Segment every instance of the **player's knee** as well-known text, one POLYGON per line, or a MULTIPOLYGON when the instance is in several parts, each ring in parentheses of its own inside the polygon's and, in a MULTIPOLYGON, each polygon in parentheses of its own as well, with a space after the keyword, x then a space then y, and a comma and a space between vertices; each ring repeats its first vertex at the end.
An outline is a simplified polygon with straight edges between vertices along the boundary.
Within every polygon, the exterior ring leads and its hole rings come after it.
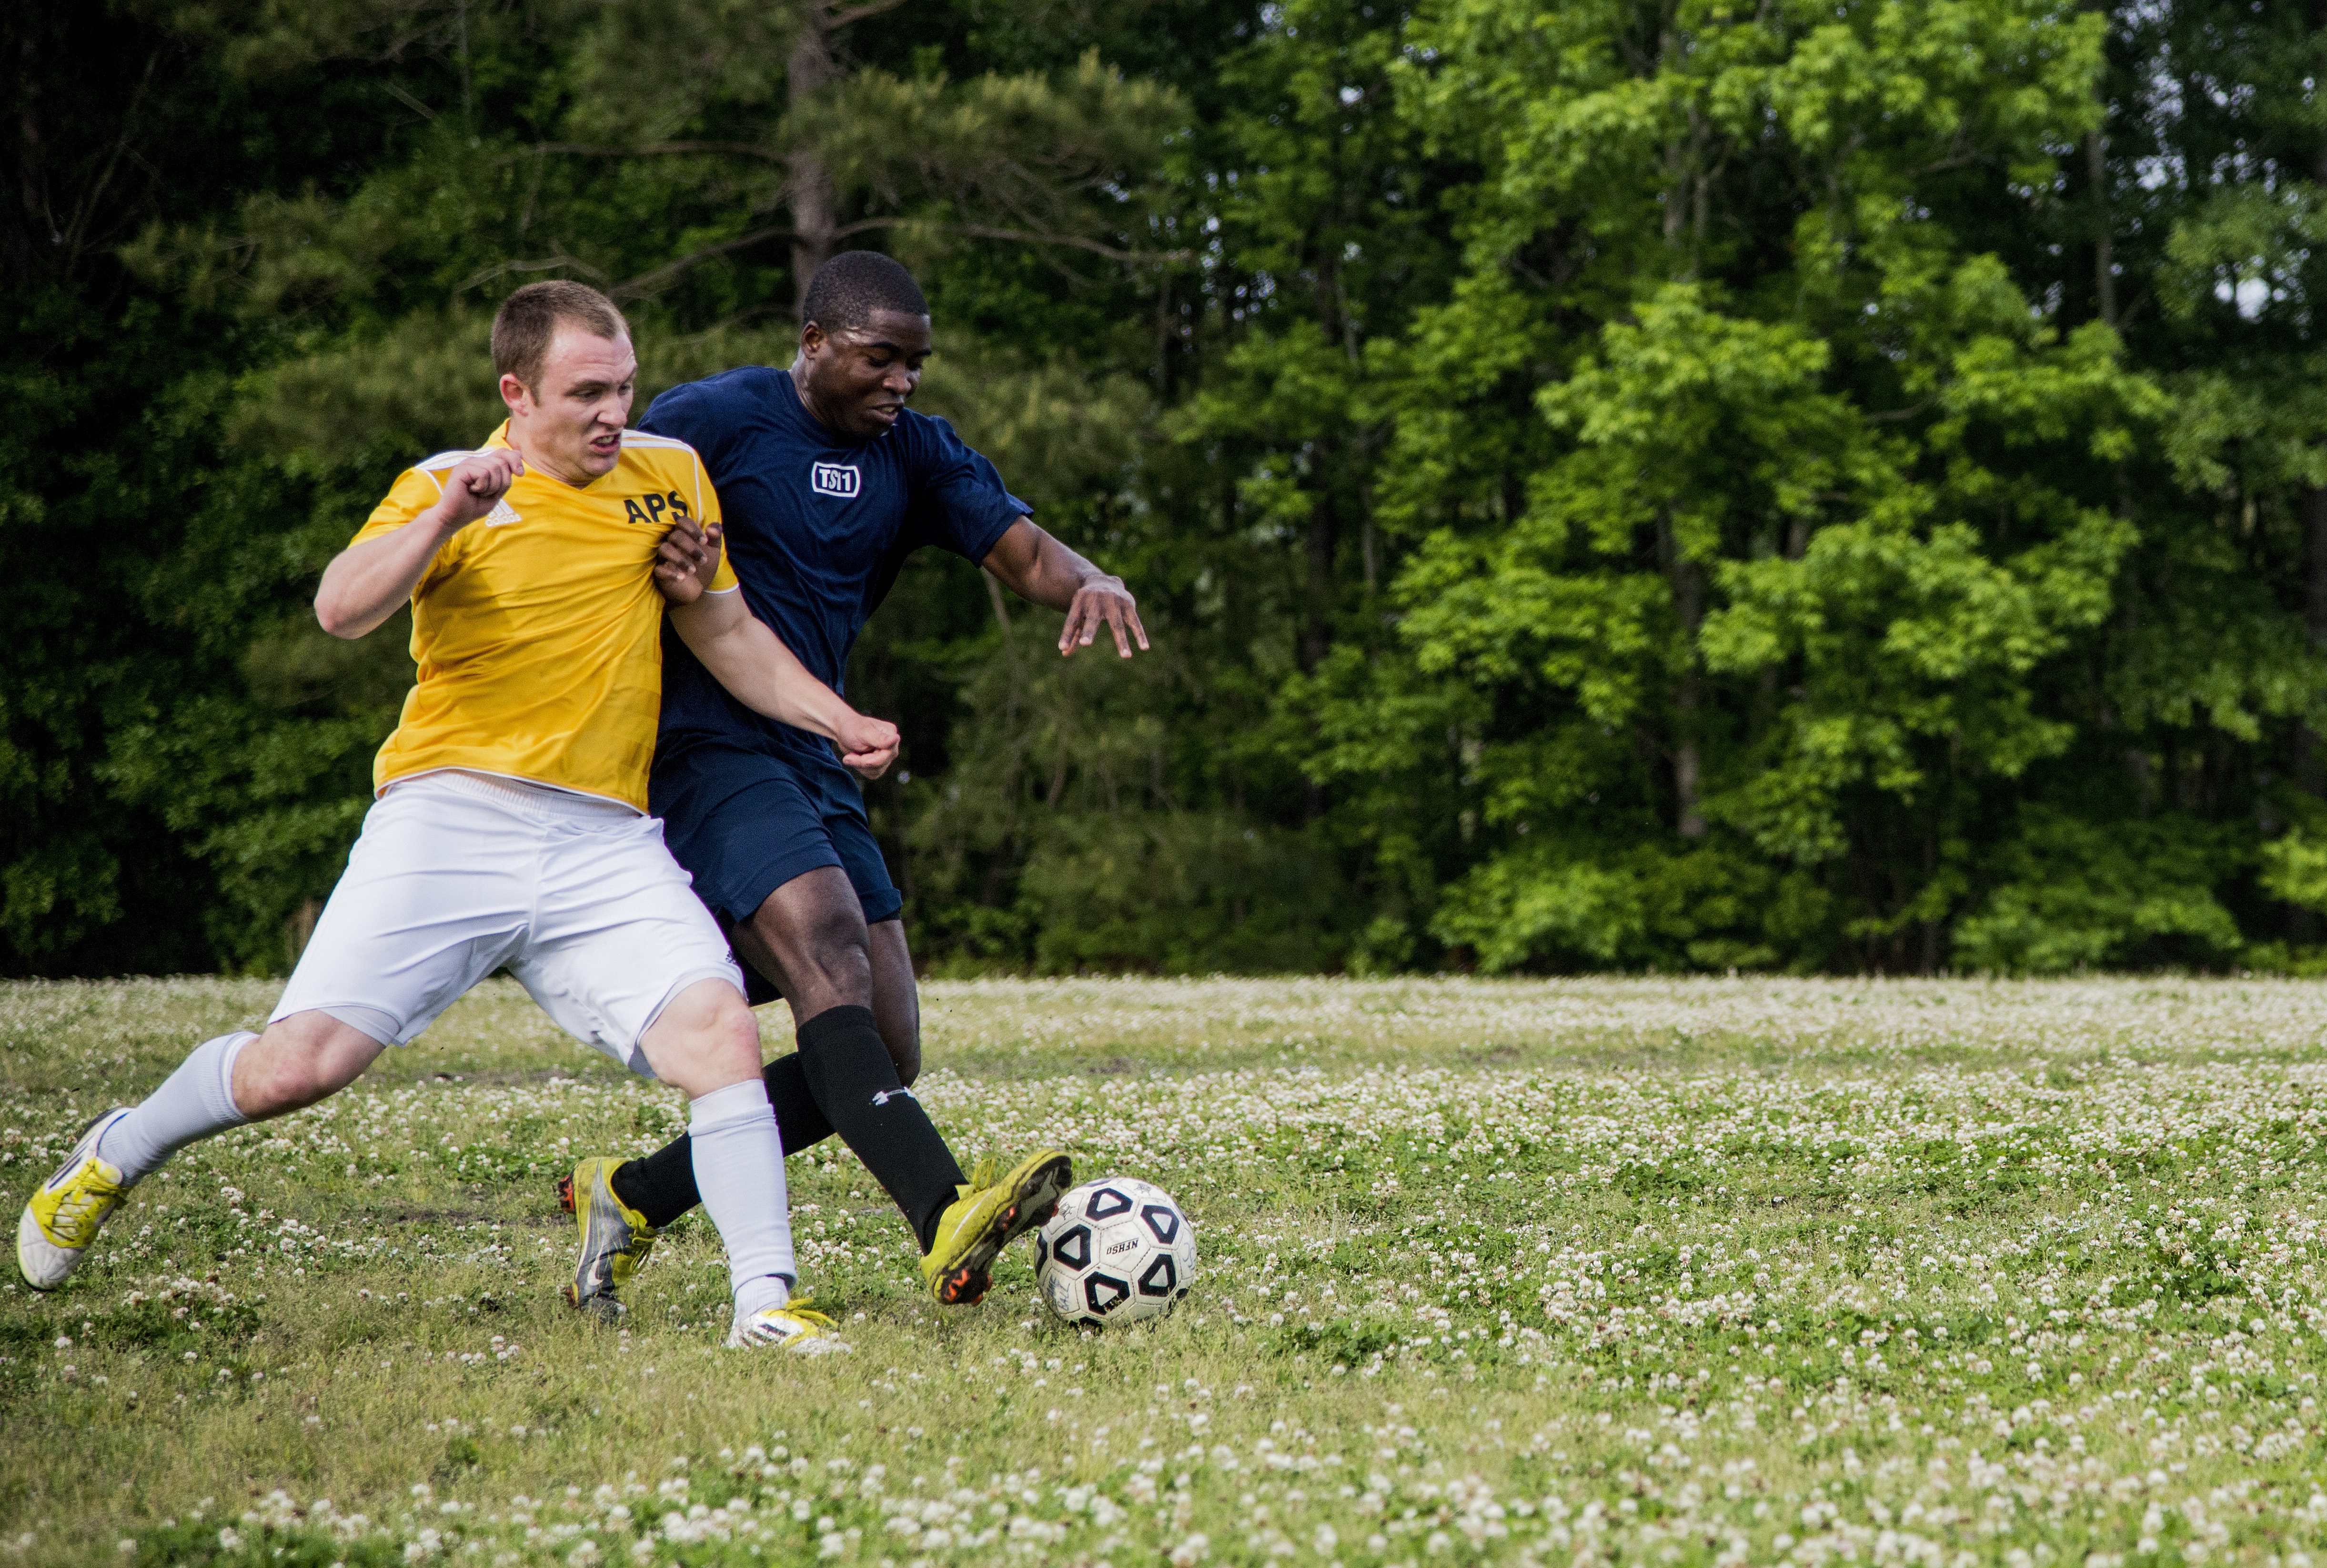
POLYGON ((724 987, 723 994, 710 999, 691 1030, 685 1047, 707 1067, 739 1082, 762 1072, 761 1042, 757 1021, 741 994, 724 987))
POLYGON ((378 1048, 368 1041, 369 1052, 350 1053, 338 1037, 348 1032, 317 1015, 303 1014, 271 1025, 259 1039, 247 1046, 238 1058, 231 1089, 238 1111, 254 1121, 287 1114, 327 1098, 360 1072, 378 1048))
POLYGON ((860 915, 854 910, 836 910, 818 919, 808 934, 807 954, 819 978, 827 985, 870 1002, 871 961, 865 929, 860 915))
POLYGON ((329 1096, 339 1085, 331 1082, 313 1053, 284 1051, 271 1054, 247 1082, 248 1104, 243 1094, 238 1094, 238 1109, 253 1120, 284 1115, 313 1104, 329 1096))

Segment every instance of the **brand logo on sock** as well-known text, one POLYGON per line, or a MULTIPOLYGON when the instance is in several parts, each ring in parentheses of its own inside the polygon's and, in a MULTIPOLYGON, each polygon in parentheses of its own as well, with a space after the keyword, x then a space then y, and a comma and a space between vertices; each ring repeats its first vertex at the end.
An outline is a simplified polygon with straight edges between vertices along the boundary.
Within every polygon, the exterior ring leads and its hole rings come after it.
POLYGON ((892 1098, 914 1098, 910 1089, 901 1087, 893 1089, 885 1089, 875 1093, 872 1099, 872 1104, 876 1107, 883 1106, 892 1098))

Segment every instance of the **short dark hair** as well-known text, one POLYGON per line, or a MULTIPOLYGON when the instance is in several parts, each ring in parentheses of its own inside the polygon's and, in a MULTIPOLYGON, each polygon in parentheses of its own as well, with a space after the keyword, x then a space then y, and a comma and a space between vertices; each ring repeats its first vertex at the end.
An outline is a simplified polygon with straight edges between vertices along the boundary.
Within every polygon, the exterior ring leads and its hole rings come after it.
POLYGON ((602 339, 612 340, 627 334, 627 322, 611 301, 595 290, 568 280, 546 280, 523 285, 509 295, 500 307, 491 328, 491 343, 497 375, 513 375, 529 389, 535 389, 559 323, 573 322, 602 339))
POLYGON ((815 323, 827 332, 864 328, 875 313, 888 312, 921 317, 930 314, 927 300, 907 269, 889 257, 874 251, 856 250, 838 253, 820 266, 812 277, 802 307, 803 324, 815 323))

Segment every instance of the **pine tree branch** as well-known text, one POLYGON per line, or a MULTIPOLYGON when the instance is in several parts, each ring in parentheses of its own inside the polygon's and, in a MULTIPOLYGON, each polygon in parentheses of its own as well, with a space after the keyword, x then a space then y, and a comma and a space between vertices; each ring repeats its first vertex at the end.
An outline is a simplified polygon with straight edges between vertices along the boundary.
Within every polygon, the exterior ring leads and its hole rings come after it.
POLYGON ((771 239, 793 238, 795 230, 789 225, 759 229, 735 238, 702 247, 615 286, 608 292, 615 299, 635 298, 649 294, 676 280, 693 266, 715 257, 739 251, 771 239))
MULTIPOLYGON (((836 240, 890 228, 916 227, 977 238, 1044 246, 1070 246, 1125 265, 1171 263, 1192 259, 1192 251, 1133 252, 1079 237, 973 224, 951 223, 902 216, 862 219, 837 227, 831 235, 836 240)), ((618 300, 642 297, 667 286, 699 263, 772 240, 795 238, 795 229, 788 225, 762 229, 696 250, 609 289, 610 296, 618 300)))
POLYGON ((827 31, 836 31, 857 22, 888 12, 903 4, 905 0, 869 0, 865 3, 835 14, 827 18, 825 24, 827 31))
POLYGON ((902 217, 861 219, 835 229, 836 239, 886 228, 915 227, 982 238, 1003 240, 1042 246, 1064 246, 1081 249, 1114 261, 1127 264, 1178 262, 1192 259, 1194 252, 1187 250, 1148 252, 1128 251, 1080 237, 974 224, 902 217))
POLYGON ((531 143, 525 154, 513 154, 499 161, 510 162, 515 156, 556 154, 597 157, 646 157, 715 154, 723 154, 754 157, 771 162, 781 162, 786 155, 756 144, 742 142, 678 141, 628 146, 565 143, 531 143))

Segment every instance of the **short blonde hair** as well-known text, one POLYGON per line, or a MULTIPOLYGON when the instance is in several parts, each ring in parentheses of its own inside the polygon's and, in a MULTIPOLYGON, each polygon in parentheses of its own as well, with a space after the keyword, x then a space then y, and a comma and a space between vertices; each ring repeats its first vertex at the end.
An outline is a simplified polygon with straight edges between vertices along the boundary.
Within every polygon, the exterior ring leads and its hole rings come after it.
POLYGON ((627 334, 627 322, 612 303, 596 290, 568 280, 547 280, 527 285, 509 295, 498 311, 491 330, 491 349, 497 375, 513 375, 530 390, 535 390, 559 323, 573 322, 597 336, 610 341, 627 334))

